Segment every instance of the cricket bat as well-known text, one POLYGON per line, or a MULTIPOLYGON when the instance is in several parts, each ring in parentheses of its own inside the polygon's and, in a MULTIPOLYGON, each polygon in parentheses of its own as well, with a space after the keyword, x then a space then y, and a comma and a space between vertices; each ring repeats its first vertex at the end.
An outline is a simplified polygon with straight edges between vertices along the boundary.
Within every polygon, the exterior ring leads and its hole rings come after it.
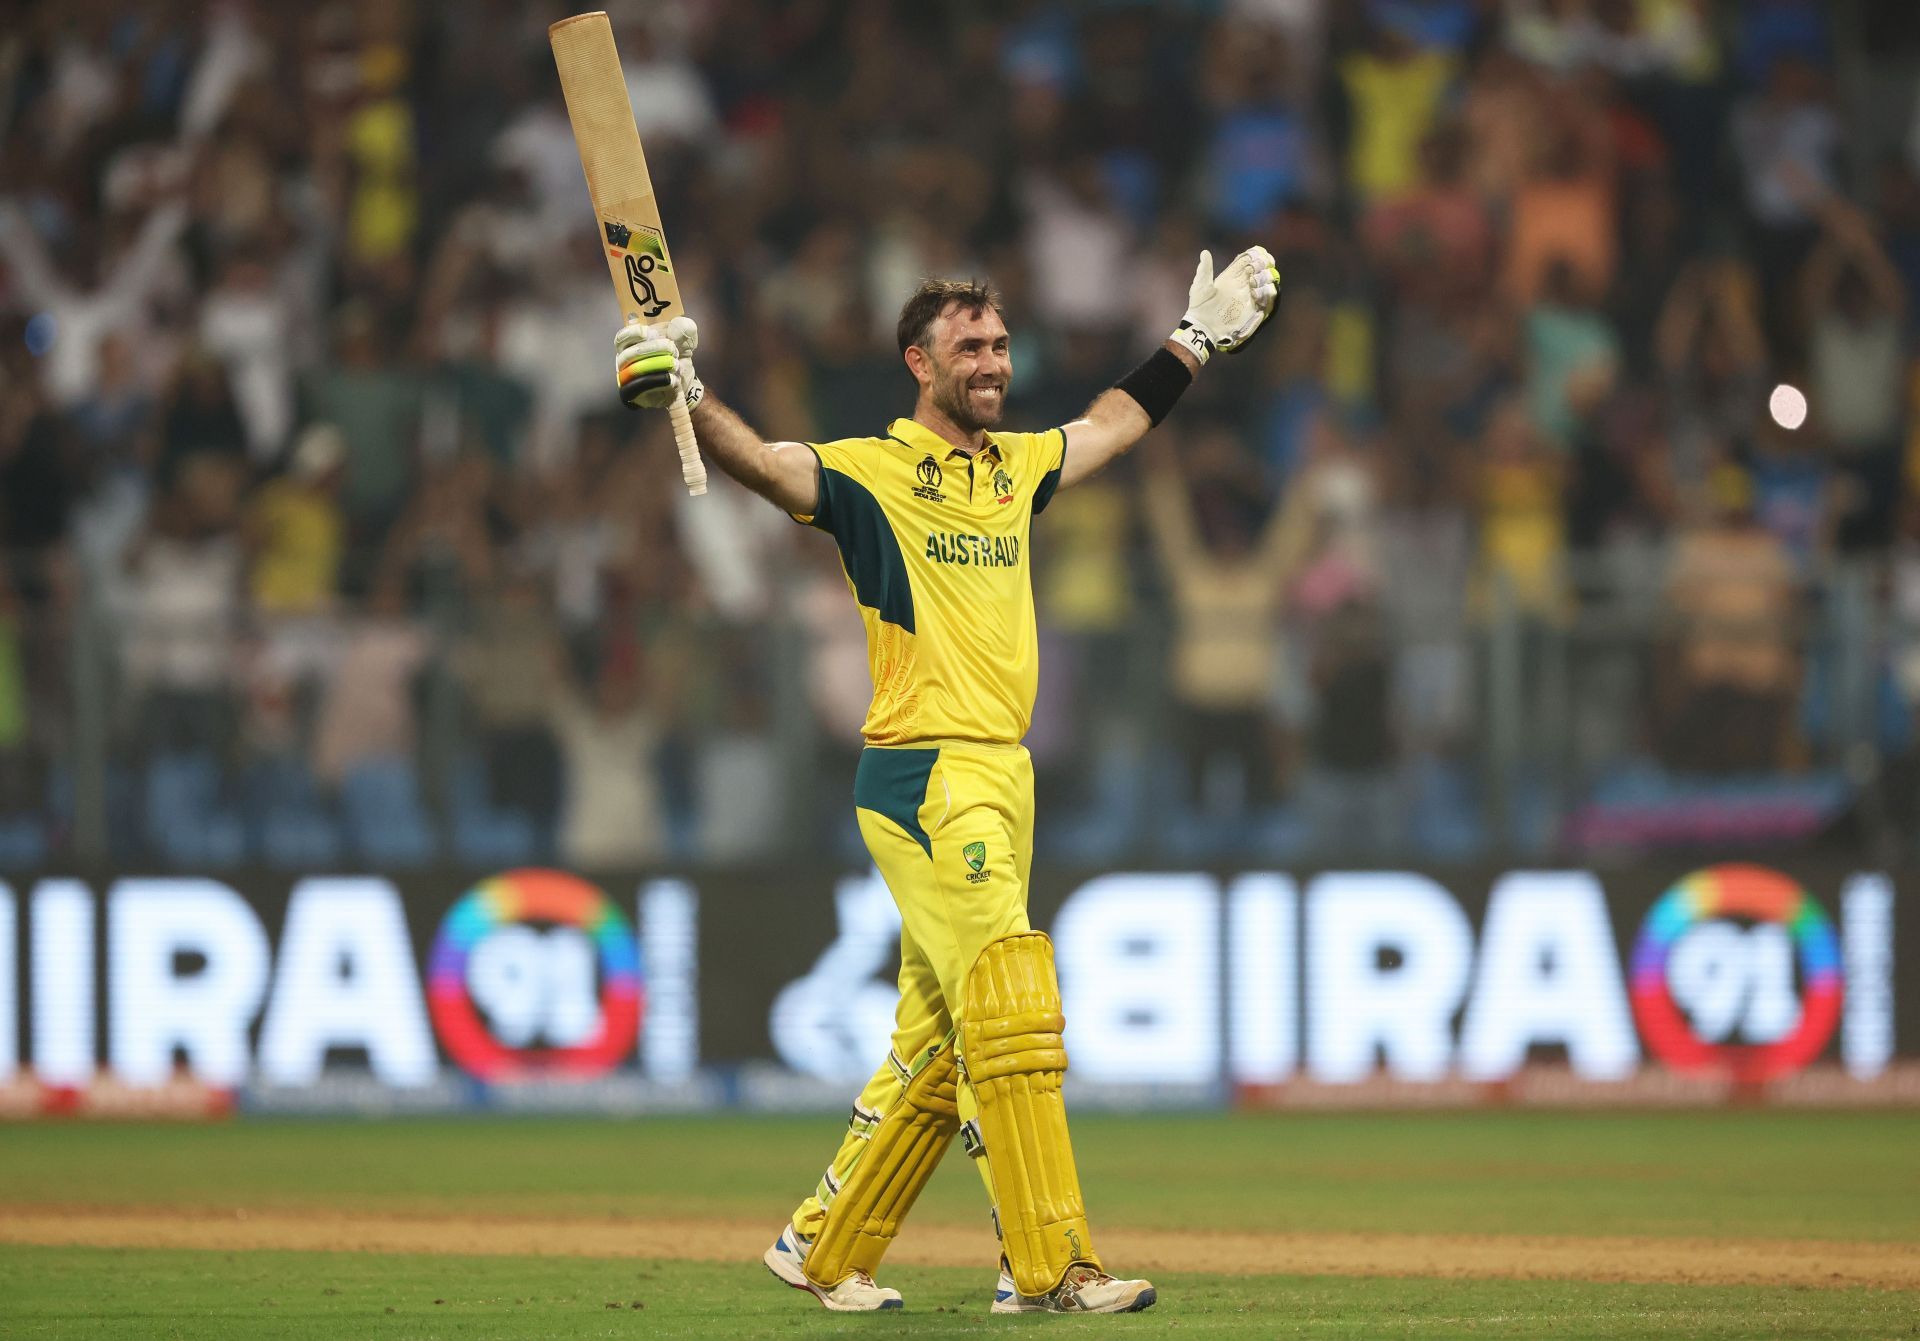
MULTIPOLYGON (((593 11, 550 24, 549 37, 622 319, 660 325, 685 313, 607 13, 593 11)), ((669 410, 685 483, 693 496, 706 493, 706 475, 685 403, 676 395, 669 410)))

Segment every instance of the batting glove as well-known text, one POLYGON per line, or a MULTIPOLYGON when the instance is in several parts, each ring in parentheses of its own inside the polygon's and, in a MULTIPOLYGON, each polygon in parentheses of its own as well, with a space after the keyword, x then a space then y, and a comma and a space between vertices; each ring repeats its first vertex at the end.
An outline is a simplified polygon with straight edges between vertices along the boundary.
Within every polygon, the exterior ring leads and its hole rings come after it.
POLYGON ((677 394, 691 411, 704 396, 704 387, 695 371, 691 356, 698 344, 698 327, 690 317, 677 317, 663 326, 629 323, 616 334, 616 378, 623 403, 630 408, 668 408, 677 394))
POLYGON ((1233 354, 1251 339, 1276 306, 1281 276, 1269 251, 1257 245, 1241 253, 1216 277, 1210 251, 1202 251, 1189 294, 1190 306, 1171 338, 1189 348, 1203 365, 1217 349, 1233 354))

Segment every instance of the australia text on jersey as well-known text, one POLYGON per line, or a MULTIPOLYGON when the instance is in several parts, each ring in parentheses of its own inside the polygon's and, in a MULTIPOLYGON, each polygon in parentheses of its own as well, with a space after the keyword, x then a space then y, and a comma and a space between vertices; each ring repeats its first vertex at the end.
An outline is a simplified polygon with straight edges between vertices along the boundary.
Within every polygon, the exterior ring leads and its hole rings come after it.
POLYGON ((1020 563, 1020 538, 1013 536, 991 536, 980 534, 929 532, 926 543, 925 558, 929 561, 959 566, 1014 567, 1020 563))

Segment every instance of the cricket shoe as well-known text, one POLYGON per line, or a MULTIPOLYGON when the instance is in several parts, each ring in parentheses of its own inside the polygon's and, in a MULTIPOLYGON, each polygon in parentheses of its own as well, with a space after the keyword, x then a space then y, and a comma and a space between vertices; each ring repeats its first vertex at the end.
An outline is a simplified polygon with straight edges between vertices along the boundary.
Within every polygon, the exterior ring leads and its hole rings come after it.
POLYGON ((812 1243, 788 1224, 763 1256, 763 1261, 773 1275, 790 1286, 813 1294, 829 1311, 856 1312, 903 1308, 902 1296, 896 1290, 878 1286, 867 1272, 857 1271, 830 1289, 821 1287, 807 1278, 803 1267, 812 1243))
POLYGON ((1003 1259, 991 1313, 998 1314, 1046 1312, 1053 1313, 1130 1313, 1145 1310, 1157 1301, 1157 1292, 1150 1282, 1143 1280, 1118 1280, 1089 1264, 1078 1263, 1068 1268, 1060 1284, 1044 1295, 1028 1296, 1019 1292, 1003 1259))

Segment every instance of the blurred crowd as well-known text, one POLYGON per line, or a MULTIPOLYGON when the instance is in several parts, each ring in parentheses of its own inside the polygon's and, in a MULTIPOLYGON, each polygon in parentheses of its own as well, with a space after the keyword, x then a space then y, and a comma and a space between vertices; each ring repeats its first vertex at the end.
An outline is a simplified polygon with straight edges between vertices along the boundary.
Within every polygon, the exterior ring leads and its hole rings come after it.
MULTIPOLYGON (((1182 310, 1196 252, 1267 244, 1285 275, 1279 316, 1245 355, 1217 362, 1137 457, 1055 501, 1034 547, 1045 651, 1033 746, 1061 854, 1102 857, 1150 835, 1163 851, 1428 852, 1811 835, 1859 808, 1864 745, 1877 798, 1899 801, 1920 684, 1920 325, 1920 8, 1907 0, 1237 0, 930 3, 609 3, 707 381, 771 438, 865 436, 913 404, 891 337, 899 302, 923 274, 990 276, 1014 336, 1013 426, 1062 423, 1163 338, 1182 310)), ((72 0, 27 5, 0 40, 0 864, 78 850, 187 863, 564 859, 588 867, 740 859, 844 840, 847 775, 868 690, 859 629, 832 550, 727 482, 686 500, 658 418, 620 412, 610 379, 614 308, 544 30, 566 4, 452 0, 72 0)))

